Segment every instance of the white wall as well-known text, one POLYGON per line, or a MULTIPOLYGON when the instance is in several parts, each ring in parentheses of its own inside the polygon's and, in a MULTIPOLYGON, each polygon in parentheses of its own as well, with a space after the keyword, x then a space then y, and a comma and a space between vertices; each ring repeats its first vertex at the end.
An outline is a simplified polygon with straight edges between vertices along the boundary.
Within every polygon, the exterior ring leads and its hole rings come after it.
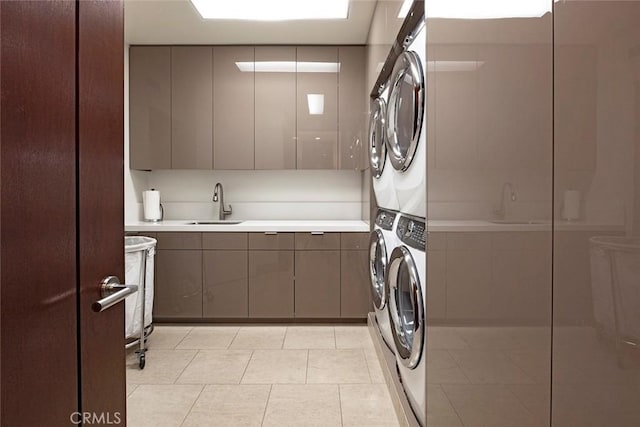
POLYGON ((215 182, 222 182, 225 192, 225 203, 234 205, 232 218, 243 219, 321 219, 354 220, 363 218, 362 172, 333 170, 241 171, 160 170, 148 172, 129 169, 129 89, 128 46, 125 46, 125 74, 124 78, 125 96, 124 138, 125 164, 125 223, 142 220, 142 191, 152 188, 160 190, 165 212, 165 219, 217 219, 218 204, 211 201, 215 182))

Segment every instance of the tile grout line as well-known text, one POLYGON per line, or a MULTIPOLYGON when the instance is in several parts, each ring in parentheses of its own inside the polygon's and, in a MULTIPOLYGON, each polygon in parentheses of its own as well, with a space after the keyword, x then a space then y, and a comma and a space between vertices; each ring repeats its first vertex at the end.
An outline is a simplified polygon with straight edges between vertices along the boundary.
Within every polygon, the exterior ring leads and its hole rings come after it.
POLYGON ((191 413, 197 401, 198 401, 202 394, 206 385, 201 385, 201 389, 198 395, 194 400, 186 414, 184 416, 182 421, 180 425, 182 427, 191 413))
POLYGON ((445 389, 442 384, 438 384, 448 402, 456 415, 456 416, 460 422, 463 426, 465 425, 461 416, 456 407, 451 399, 448 395, 445 389))
POLYGON ((270 384, 269 394, 268 395, 264 410, 263 409, 263 414, 261 422, 261 426, 265 424, 264 423, 268 406, 269 405, 270 397, 272 392, 273 386, 273 384, 270 384))
POLYGON ((470 377, 469 377, 465 371, 460 365, 448 348, 443 351, 446 352, 446 353, 468 382, 467 384, 471 385, 474 384, 470 377))
POLYGON ((343 412, 342 407, 342 399, 341 395, 340 384, 336 384, 338 391, 339 405, 340 417, 341 421, 341 426, 344 426, 343 412))
POLYGON ((193 327, 190 327, 188 331, 182 338, 172 349, 175 350, 179 350, 178 348, 181 343, 189 336, 194 329, 193 327))
POLYGON ((242 327, 240 325, 237 330, 229 344, 227 345, 226 349, 229 350, 230 350, 233 343, 239 334, 242 327))
MULTIPOLYGON (((191 364, 195 359, 200 352, 200 350, 196 350, 195 354, 194 354, 190 360, 181 371, 176 378, 172 384, 177 385, 179 384, 177 382, 191 364)), ((191 351, 189 350, 175 350, 178 351, 191 351)))
POLYGON ((246 364, 238 384, 242 384, 242 382, 250 364, 252 360, 254 354, 254 350, 251 350, 251 354, 249 359, 246 364))
POLYGON ((311 350, 307 349, 306 365, 305 372, 305 379, 304 384, 308 384, 308 379, 309 361, 309 357, 310 351, 311 350))

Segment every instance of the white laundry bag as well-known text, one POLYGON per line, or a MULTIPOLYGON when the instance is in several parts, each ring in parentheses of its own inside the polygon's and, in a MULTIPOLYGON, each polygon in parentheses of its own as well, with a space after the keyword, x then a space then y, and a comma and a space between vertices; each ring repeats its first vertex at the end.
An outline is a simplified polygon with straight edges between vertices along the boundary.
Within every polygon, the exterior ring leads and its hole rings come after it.
POLYGON ((125 236, 125 283, 139 285, 138 292, 128 296, 125 301, 125 338, 136 337, 140 336, 142 325, 141 313, 142 309, 142 295, 145 294, 145 311, 144 328, 152 324, 152 316, 154 292, 154 260, 156 240, 152 238, 141 236, 125 236), (143 262, 146 258, 146 267, 144 262, 143 262))

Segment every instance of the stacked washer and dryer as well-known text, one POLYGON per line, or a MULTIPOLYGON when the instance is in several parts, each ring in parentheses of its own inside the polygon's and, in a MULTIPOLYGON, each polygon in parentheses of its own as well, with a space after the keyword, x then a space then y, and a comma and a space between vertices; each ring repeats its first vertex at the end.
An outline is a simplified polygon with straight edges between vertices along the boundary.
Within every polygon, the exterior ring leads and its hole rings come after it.
POLYGON ((372 100, 369 130, 370 163, 375 197, 379 207, 370 241, 370 278, 378 332, 395 356, 397 373, 405 395, 418 423, 426 426, 426 191, 426 116, 425 112, 426 88, 426 31, 423 18, 406 36, 403 51, 398 55, 390 78, 377 98, 372 100))

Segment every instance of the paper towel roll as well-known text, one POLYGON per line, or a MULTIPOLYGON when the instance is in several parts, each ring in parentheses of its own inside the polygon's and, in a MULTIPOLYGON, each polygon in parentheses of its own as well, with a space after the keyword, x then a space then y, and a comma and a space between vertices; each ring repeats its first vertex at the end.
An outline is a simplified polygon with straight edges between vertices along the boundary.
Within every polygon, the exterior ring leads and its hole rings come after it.
POLYGON ((162 220, 162 209, 160 201, 160 192, 152 189, 153 190, 143 191, 143 198, 144 220, 147 221, 158 221, 162 220))
POLYGON ((566 190, 564 193, 564 200, 563 211, 562 218, 569 220, 574 220, 580 218, 580 191, 574 190, 566 190))

